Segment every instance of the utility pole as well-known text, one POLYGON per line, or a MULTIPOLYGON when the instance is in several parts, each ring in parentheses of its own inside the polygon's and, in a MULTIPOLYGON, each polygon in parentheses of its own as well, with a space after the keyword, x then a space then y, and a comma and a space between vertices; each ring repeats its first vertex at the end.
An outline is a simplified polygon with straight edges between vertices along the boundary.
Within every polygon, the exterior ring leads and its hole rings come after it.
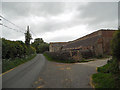
POLYGON ((25 44, 28 46, 30 46, 30 40, 32 39, 31 35, 29 31, 29 26, 27 26, 27 32, 25 34, 25 44))

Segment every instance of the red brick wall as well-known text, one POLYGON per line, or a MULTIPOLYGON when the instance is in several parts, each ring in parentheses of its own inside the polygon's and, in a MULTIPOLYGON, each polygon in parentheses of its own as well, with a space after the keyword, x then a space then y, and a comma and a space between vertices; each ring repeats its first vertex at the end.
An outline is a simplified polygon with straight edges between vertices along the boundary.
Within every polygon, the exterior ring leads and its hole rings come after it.
POLYGON ((113 35, 115 31, 111 30, 107 31, 107 30, 103 31, 102 31, 103 45, 103 53, 107 54, 111 54, 111 49, 110 46, 111 48, 110 44, 111 46, 111 41, 113 37, 113 35))

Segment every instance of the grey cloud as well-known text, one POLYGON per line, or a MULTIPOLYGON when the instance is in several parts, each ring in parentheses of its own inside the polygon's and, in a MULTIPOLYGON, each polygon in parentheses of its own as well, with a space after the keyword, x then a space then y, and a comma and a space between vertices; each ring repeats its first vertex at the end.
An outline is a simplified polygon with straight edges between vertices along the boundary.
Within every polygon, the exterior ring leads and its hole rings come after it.
POLYGON ((78 17, 85 18, 89 18, 87 17, 91 18, 95 18, 93 20, 88 23, 92 25, 98 24, 104 22, 111 22, 117 20, 118 18, 117 19, 118 13, 118 3, 116 2, 92 2, 90 3, 89 3, 87 7, 80 9, 82 8, 78 8, 78 10, 82 11, 82 14, 77 17, 80 18, 78 17))
MULTIPOLYGON (((118 11, 117 3, 113 2, 92 2, 85 5, 84 6, 81 2, 77 3, 69 3, 49 2, 44 2, 46 3, 41 2, 37 3, 38 2, 32 3, 34 2, 21 2, 23 3, 15 2, 8 2, 10 3, 5 2, 4 4, 3 2, 3 13, 9 20, 13 21, 13 22, 17 20, 21 22, 17 23, 16 24, 20 26, 30 25, 31 29, 36 34, 39 36, 47 32, 52 32, 56 30, 66 29, 74 27, 82 24, 84 25, 88 25, 88 27, 92 29, 89 30, 97 29, 106 28, 104 27, 111 28, 115 28, 117 25, 117 21, 118 11), (60 22, 62 21, 53 21, 48 18, 50 18, 53 16, 56 16, 61 14, 65 14, 66 11, 71 11, 71 12, 75 10, 76 10, 77 13, 75 13, 70 21, 60 22), (48 19, 47 22, 40 23, 36 24, 32 22, 24 22, 24 18, 31 17, 31 15, 34 16, 41 16, 48 19)), ((60 40, 58 41, 64 40, 62 41, 70 40, 71 38, 71 41, 74 37, 70 36, 72 37, 67 36, 63 37, 63 38, 59 36, 59 37, 49 39, 49 40, 46 41, 55 41, 60 40)), ((8 37, 11 38, 18 38, 17 36, 20 34, 14 33, 18 35, 9 36, 11 35, 5 35, 8 37)), ((10 34, 10 32, 8 33, 10 34)), ((69 17, 69 14, 68 15, 69 17)))
POLYGON ((3 14, 7 17, 9 17, 9 19, 13 19, 20 18, 24 17, 29 16, 30 7, 29 3, 25 3, 21 2, 23 3, 13 2, 4 2, 6 3, 2 3, 2 8, 3 14))
POLYGON ((46 2, 42 3, 32 3, 31 5, 31 9, 34 13, 32 14, 41 15, 45 15, 43 16, 50 15, 56 15, 62 13, 64 10, 64 3, 59 3, 57 2, 55 3, 56 2, 50 3, 51 2, 47 3, 49 2, 46 2))
POLYGON ((57 2, 55 3, 41 2, 36 3, 38 2, 31 3, 33 2, 5 2, 4 4, 4 1, 2 5, 3 13, 7 15, 11 18, 13 19, 18 18, 26 17, 30 15, 39 16, 55 15, 59 14, 64 11, 64 3, 59 3, 57 2))

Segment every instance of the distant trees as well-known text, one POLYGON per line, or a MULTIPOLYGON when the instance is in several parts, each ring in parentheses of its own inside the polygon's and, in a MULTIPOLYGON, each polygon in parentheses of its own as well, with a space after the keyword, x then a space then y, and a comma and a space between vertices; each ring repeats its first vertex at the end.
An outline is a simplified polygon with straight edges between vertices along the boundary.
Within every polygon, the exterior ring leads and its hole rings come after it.
POLYGON ((36 38, 32 44, 32 45, 36 50, 37 53, 42 53, 49 50, 49 44, 45 42, 44 41, 42 38, 36 38))
POLYGON ((35 43, 40 44, 40 43, 44 43, 44 40, 41 38, 36 38, 34 41, 35 43))

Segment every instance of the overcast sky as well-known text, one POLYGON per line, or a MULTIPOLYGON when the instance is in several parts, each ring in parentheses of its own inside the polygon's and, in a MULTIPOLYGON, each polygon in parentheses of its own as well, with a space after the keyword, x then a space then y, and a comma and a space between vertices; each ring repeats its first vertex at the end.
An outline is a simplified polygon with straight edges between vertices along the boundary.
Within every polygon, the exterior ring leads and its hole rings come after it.
MULTIPOLYGON (((33 38, 42 38, 47 42, 62 42, 74 40, 92 32, 96 31, 100 29, 117 29, 118 25, 118 3, 116 2, 71 2, 73 3, 67 2, 21 2, 22 3, 16 2, 5 2, 3 3, 2 4, 2 15, 7 19, 24 29, 26 29, 26 28, 28 24, 30 26, 30 30, 35 33, 35 35, 31 33, 33 38)), ((24 42, 24 33, 17 32, 13 30, 8 29, 5 27, 3 27, 3 29, 2 36, 6 38, 6 39, 15 40, 23 40, 24 42)), ((4 20, 3 23, 4 24, 10 27, 17 29, 20 29, 16 27, 4 20)))

